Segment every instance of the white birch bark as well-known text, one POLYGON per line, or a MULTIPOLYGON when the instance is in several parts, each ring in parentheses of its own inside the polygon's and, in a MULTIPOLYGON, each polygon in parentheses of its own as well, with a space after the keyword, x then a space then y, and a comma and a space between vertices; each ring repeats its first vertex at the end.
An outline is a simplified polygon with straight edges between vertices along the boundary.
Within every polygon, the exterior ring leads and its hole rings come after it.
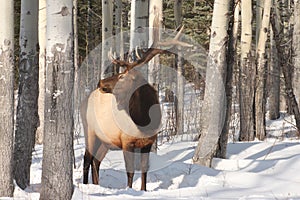
MULTIPOLYGON (((177 68, 177 89, 176 94, 177 98, 176 107, 176 126, 177 134, 182 135, 183 135, 184 131, 184 88, 185 86, 184 81, 184 77, 183 54, 181 51, 181 47, 178 47, 178 49, 177 56, 175 56, 177 68)), ((175 23, 178 28, 182 23, 182 5, 183 1, 181 0, 175 0, 174 3, 174 11, 175 23)))
MULTIPOLYGON (((111 39, 112 35, 113 25, 113 4, 111 0, 102 0, 102 45, 101 70, 101 78, 103 78, 107 75, 104 73, 110 73, 114 72, 112 70, 106 71, 111 61, 110 60, 108 57, 108 54, 111 49, 112 51, 112 46, 113 44, 111 39)), ((112 74, 108 75, 111 76, 112 74)))
POLYGON ((147 48, 148 46, 149 38, 148 34, 149 20, 149 1, 147 0, 132 0, 131 3, 130 27, 130 51, 135 51, 133 50, 137 47, 142 48, 147 48))
POLYGON ((226 159, 227 154, 228 138, 229 133, 231 129, 232 114, 233 96, 233 82, 234 68, 236 67, 237 41, 238 33, 239 13, 240 9, 239 8, 239 4, 240 6, 239 0, 235 0, 230 2, 230 12, 234 14, 230 15, 229 19, 228 36, 227 63, 226 78, 226 84, 225 88, 226 96, 226 114, 225 121, 219 141, 218 148, 217 147, 216 157, 226 159))
POLYGON ((235 2, 234 14, 233 31, 232 30, 233 34, 233 45, 235 48, 237 44, 238 34, 239 25, 240 17, 241 4, 239 0, 234 0, 235 2))
POLYGON ((15 179, 20 188, 24 189, 30 185, 30 170, 32 153, 35 143, 35 136, 39 121, 38 116, 38 78, 39 74, 38 51, 38 8, 39 0, 34 0, 28 1, 22 0, 21 3, 20 36, 19 77, 18 104, 17 108, 14 153, 14 173, 15 179))
POLYGON ((264 0, 256 0, 256 48, 258 48, 258 43, 260 34, 260 30, 262 25, 262 18, 263 12, 264 0))
MULTIPOLYGON (((160 0, 149 0, 149 42, 148 46, 150 47, 155 39, 159 40, 160 38, 161 26, 163 12, 162 14, 163 5, 163 2, 160 0), (159 33, 158 38, 153 38, 154 36, 153 32, 154 28, 158 28, 159 33), (159 17, 159 22, 158 27, 154 27, 158 25, 154 24, 155 17, 159 17)), ((159 90, 158 82, 159 80, 160 62, 159 57, 158 55, 148 62, 148 80, 149 84, 150 84, 158 90, 159 90)), ((152 152, 157 152, 157 141, 153 144, 152 148, 152 152)))
POLYGON ((256 83, 255 106, 255 119, 256 137, 261 140, 265 139, 266 134, 265 119, 265 115, 266 109, 265 111, 266 101, 266 96, 265 92, 266 88, 266 72, 265 61, 266 63, 265 56, 266 44, 268 37, 268 33, 270 21, 270 13, 272 1, 266 1, 265 0, 263 9, 264 7, 262 22, 259 35, 259 39, 256 52, 257 56, 257 76, 256 83))
MULTIPOLYGON (((151 46, 154 40, 153 35, 153 29, 155 28, 159 28, 159 33, 161 29, 162 15, 162 1, 160 0, 150 0, 149 3, 149 47, 151 46), (154 20, 156 16, 159 18, 159 27, 154 27, 154 20)), ((157 82, 159 78, 159 69, 160 67, 159 56, 155 56, 148 64, 148 82, 152 85, 156 87, 157 87, 157 82)), ((158 40, 160 39, 160 35, 159 38, 155 38, 158 40)))
POLYGON ((14 189, 13 180, 13 132, 14 126, 13 122, 14 114, 14 70, 14 59, 13 55, 14 51, 14 4, 13 0, 0 0, 0 23, 2 27, 0 30, 0 106, 1 104, 0 111, 1 120, 0 133, 0 171, 1 169, 0 178, 0 197, 12 197, 14 189))
POLYGON ((241 34, 241 58, 242 60, 247 58, 251 50, 252 34, 252 1, 250 0, 241 0, 241 21, 242 25, 241 34))
POLYGON ((45 98, 45 75, 46 55, 46 20, 47 22, 46 15, 46 0, 39 0, 39 15, 38 19, 39 21, 38 26, 39 48, 40 46, 39 59, 39 89, 38 106, 39 122, 40 120, 39 127, 37 128, 36 137, 36 141, 38 144, 42 144, 43 140, 44 122, 45 104, 44 106, 45 98))
POLYGON ((78 109, 81 102, 80 86, 81 80, 80 81, 79 56, 79 52, 78 33, 78 0, 73 0, 73 20, 74 40, 74 132, 79 134, 74 135, 76 139, 77 138, 79 137, 81 129, 81 121, 79 109, 78 109))
POLYGON ((300 16, 300 1, 298 0, 294 0, 294 24, 293 41, 294 59, 293 63, 294 63, 293 85, 293 87, 296 99, 297 99, 298 104, 300 104, 300 24, 299 20, 300 16))
POLYGON ((213 13, 210 46, 206 75, 206 81, 203 111, 204 115, 200 118, 203 119, 201 135, 193 157, 193 162, 202 165, 210 167, 212 159, 216 151, 218 141, 224 125, 226 109, 226 104, 225 85, 227 64, 226 61, 226 47, 227 39, 228 17, 230 5, 230 0, 215 0, 213 13))
POLYGON ((47 0, 47 33, 46 82, 45 105, 45 121, 44 142, 42 170, 42 185, 40 199, 65 199, 67 200, 72 198, 73 188, 73 132, 74 128, 73 113, 73 103, 74 71, 73 48, 73 20, 72 16, 73 0, 47 0))
MULTIPOLYGON (((124 39, 123 37, 123 33, 122 26, 123 28, 122 15, 122 0, 115 0, 115 17, 116 41, 115 40, 116 45, 115 49, 119 54, 121 60, 124 60, 124 47, 123 43, 124 39)), ((119 69, 119 71, 121 70, 123 69, 119 69)))
POLYGON ((254 125, 253 112, 254 92, 255 74, 256 76, 255 68, 253 64, 253 56, 251 52, 252 38, 252 0, 241 0, 241 56, 239 80, 239 89, 240 111, 240 134, 239 139, 243 141, 248 141, 254 139, 254 125))

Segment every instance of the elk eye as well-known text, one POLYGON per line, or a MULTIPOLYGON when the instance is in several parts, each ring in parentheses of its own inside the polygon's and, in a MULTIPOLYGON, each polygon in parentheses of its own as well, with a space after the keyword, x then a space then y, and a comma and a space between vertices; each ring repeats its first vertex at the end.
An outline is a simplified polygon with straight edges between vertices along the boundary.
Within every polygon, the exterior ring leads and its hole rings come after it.
POLYGON ((122 79, 123 78, 123 74, 122 74, 118 76, 118 79, 122 79))
POLYGON ((108 93, 110 92, 110 89, 107 87, 102 87, 102 91, 108 93))

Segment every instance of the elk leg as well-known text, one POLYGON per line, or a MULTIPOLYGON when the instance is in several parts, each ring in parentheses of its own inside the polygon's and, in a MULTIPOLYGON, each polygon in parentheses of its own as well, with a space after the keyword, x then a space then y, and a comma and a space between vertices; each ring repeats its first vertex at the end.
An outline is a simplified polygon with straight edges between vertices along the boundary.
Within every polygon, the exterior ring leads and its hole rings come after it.
POLYGON ((92 147, 91 146, 92 152, 92 164, 91 162, 92 168, 92 180, 93 184, 98 185, 99 183, 99 172, 100 162, 102 161, 100 161, 95 157, 98 151, 99 150, 102 143, 101 142, 96 136, 93 137, 94 141, 92 147))
POLYGON ((98 185, 99 183, 99 172, 100 162, 94 157, 93 156, 92 167, 92 180, 93 184, 98 185))
POLYGON ((130 188, 132 188, 133 181, 134 173, 127 172, 127 180, 128 178, 127 186, 130 188))
POLYGON ((93 157, 92 170, 92 174, 93 184, 99 184, 99 171, 100 165, 101 163, 108 151, 108 149, 105 144, 101 143, 99 149, 98 147, 97 151, 93 157))
POLYGON ((95 170, 100 167, 97 167, 98 163, 96 158, 94 162, 94 157, 101 143, 102 142, 98 139, 93 131, 87 131, 86 138, 86 150, 84 158, 84 172, 83 183, 86 184, 88 183, 88 179, 89 171, 90 166, 91 166, 92 172, 92 178, 93 184, 98 184, 99 180, 98 180, 99 178, 95 176, 98 174, 98 170, 95 174, 95 170))
POLYGON ((101 144, 96 153, 95 158, 101 163, 108 151, 108 149, 106 145, 102 143, 101 144))
POLYGON ((147 191, 146 190, 147 174, 147 173, 149 166, 149 153, 151 149, 151 147, 152 145, 145 147, 141 149, 141 179, 142 181, 141 186, 141 190, 147 191))
POLYGON ((128 180, 127 178, 128 183, 127 186, 130 188, 132 188, 134 172, 134 149, 129 147, 128 147, 124 149, 123 148, 123 153, 124 157, 126 170, 127 174, 127 175, 128 180))
POLYGON ((91 166, 92 172, 92 180, 93 184, 98 184, 99 182, 99 178, 98 174, 99 170, 100 162, 94 157, 95 153, 95 149, 98 149, 100 142, 98 139, 93 139, 96 141, 91 145, 88 146, 92 148, 90 148, 86 149, 84 157, 84 161, 83 174, 84 172, 83 179, 83 183, 86 184, 88 183, 88 179, 89 171, 90 166, 91 166), (92 153, 92 154, 90 153, 91 151, 92 153), (89 150, 92 149, 94 150, 89 150))
POLYGON ((92 156, 89 150, 91 150, 87 147, 89 147, 90 140, 89 136, 91 132, 88 131, 88 127, 87 123, 86 114, 87 108, 86 110, 87 104, 87 99, 85 99, 81 105, 80 108, 80 113, 82 121, 84 131, 86 148, 85 151, 83 167, 83 184, 87 184, 88 182, 89 169, 92 162, 92 156))
POLYGON ((92 156, 86 148, 84 158, 83 174, 83 184, 87 184, 88 182, 89 169, 92 162, 92 156))

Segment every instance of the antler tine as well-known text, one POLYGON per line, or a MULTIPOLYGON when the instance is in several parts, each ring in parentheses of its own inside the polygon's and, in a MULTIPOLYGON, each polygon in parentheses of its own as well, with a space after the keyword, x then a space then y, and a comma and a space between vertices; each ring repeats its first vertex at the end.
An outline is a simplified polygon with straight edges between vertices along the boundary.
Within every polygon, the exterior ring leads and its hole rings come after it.
POLYGON ((112 63, 120 66, 121 67, 126 68, 125 71, 128 70, 129 70, 128 65, 130 65, 130 63, 124 60, 124 58, 117 59, 115 56, 114 57, 111 51, 108 52, 108 57, 110 58, 112 63))
POLYGON ((136 55, 138 59, 142 59, 141 58, 138 51, 138 47, 136 45, 135 51, 135 55, 136 55))
POLYGON ((174 39, 177 40, 178 40, 182 33, 184 28, 184 25, 182 25, 180 29, 176 35, 174 39))
POLYGON ((158 42, 158 45, 161 46, 172 46, 176 45, 186 47, 192 47, 194 46, 190 44, 185 42, 180 41, 179 39, 183 31, 184 27, 184 25, 182 25, 180 29, 174 38, 168 41, 160 42, 158 42))
POLYGON ((129 68, 128 67, 129 65, 130 67, 131 63, 121 60, 114 59, 113 58, 112 63, 119 65, 121 67, 129 68))
POLYGON ((120 66, 126 68, 125 71, 128 71, 129 70, 128 65, 128 63, 127 62, 122 60, 118 60, 116 57, 116 53, 115 51, 113 55, 111 48, 110 51, 108 53, 108 59, 109 57, 112 63, 120 66))
POLYGON ((108 50, 108 58, 112 60, 115 60, 116 59, 113 54, 112 51, 112 50, 111 48, 109 52, 108 50))

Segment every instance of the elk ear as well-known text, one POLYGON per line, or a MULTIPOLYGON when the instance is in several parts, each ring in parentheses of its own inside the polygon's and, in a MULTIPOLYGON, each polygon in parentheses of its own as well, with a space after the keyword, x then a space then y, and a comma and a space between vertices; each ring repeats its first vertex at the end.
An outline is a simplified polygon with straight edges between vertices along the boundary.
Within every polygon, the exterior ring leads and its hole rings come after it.
POLYGON ((97 85, 97 88, 101 88, 101 80, 100 80, 97 85))
POLYGON ((125 70, 125 71, 119 74, 118 76, 118 80, 124 78, 127 73, 128 75, 129 70, 127 66, 125 70))

